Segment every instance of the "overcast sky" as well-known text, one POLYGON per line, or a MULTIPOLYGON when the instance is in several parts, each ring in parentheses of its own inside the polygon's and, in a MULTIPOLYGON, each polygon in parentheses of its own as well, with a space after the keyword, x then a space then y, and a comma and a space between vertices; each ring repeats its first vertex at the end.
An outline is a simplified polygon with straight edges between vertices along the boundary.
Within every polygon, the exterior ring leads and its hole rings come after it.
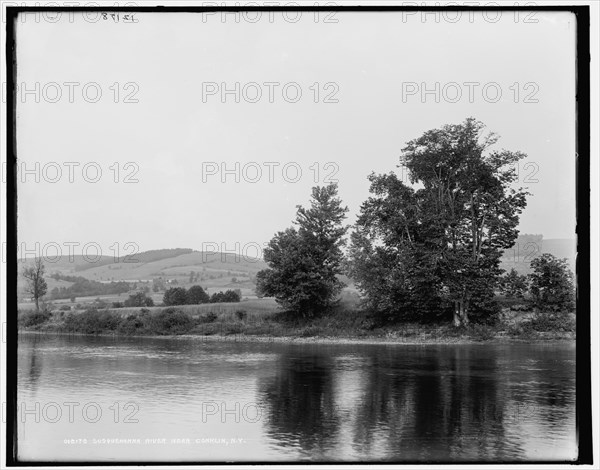
POLYGON ((97 243, 109 256, 108 247, 133 241, 141 250, 181 247, 202 249, 204 243, 225 243, 228 249, 250 243, 262 244, 292 223, 296 204, 307 204, 312 185, 326 183, 328 174, 339 181, 340 195, 350 209, 348 223, 353 223, 361 203, 368 197, 368 173, 394 171, 404 144, 429 129, 475 117, 501 136, 497 149, 520 150, 529 156, 520 164, 521 184, 533 194, 521 219, 521 233, 541 233, 546 238, 575 238, 575 18, 567 13, 504 14, 498 19, 496 13, 441 17, 372 12, 363 13, 339 12, 333 17, 305 12, 299 17, 265 13, 243 17, 181 13, 137 13, 134 23, 114 19, 63 13, 60 18, 27 16, 17 28, 18 100, 18 158, 32 172, 18 187, 19 241, 30 247, 37 243, 97 243), (221 164, 234 171, 222 182, 221 164), (233 91, 238 82, 240 91, 221 96, 223 85, 233 91), (35 162, 39 162, 40 182, 35 183, 35 162), (423 85, 434 92, 422 96, 423 85), (234 181, 238 162, 240 182, 234 181))

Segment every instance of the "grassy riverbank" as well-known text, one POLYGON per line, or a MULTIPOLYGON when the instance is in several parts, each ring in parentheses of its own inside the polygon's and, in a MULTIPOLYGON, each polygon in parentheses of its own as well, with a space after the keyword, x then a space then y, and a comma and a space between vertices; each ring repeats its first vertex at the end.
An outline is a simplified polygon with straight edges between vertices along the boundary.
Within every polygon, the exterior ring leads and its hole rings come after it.
POLYGON ((328 314, 309 321, 282 311, 262 300, 229 304, 209 304, 168 308, 90 309, 72 312, 58 311, 37 314, 31 311, 19 312, 19 331, 99 335, 136 336, 190 336, 219 339, 277 340, 282 341, 290 340, 312 342, 382 342, 415 343, 451 343, 493 341, 547 340, 566 340, 575 338, 575 318, 573 314, 532 313, 514 312, 507 308, 494 325, 470 325, 466 327, 457 328, 449 323, 440 325, 409 323, 379 326, 365 312, 344 304, 328 314))

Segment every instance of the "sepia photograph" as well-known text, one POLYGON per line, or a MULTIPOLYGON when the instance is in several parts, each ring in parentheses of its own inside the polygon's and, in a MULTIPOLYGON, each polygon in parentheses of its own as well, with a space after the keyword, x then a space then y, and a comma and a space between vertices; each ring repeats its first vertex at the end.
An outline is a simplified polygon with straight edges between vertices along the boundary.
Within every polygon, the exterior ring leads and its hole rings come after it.
POLYGON ((598 465, 598 343, 597 244, 597 67, 598 4, 540 2, 389 2, 382 4, 339 2, 113 2, 2 3, 3 26, 2 263, 3 466, 267 465, 280 464, 366 465, 543 464, 556 468, 598 465))

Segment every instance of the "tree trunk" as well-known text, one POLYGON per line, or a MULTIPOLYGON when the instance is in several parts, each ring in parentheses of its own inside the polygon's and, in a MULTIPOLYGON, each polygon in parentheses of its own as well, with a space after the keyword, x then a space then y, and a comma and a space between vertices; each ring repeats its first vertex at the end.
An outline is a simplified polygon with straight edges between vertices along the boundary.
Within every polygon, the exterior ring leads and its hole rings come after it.
POLYGON ((36 312, 37 313, 39 313, 39 297, 37 296, 33 297, 35 298, 36 312))
POLYGON ((461 313, 461 319, 463 326, 465 326, 469 324, 468 313, 468 309, 469 303, 468 299, 463 299, 461 302, 461 310, 460 315, 461 313))
POLYGON ((453 317, 454 326, 456 327, 460 326, 461 323, 459 307, 459 303, 460 302, 456 301, 454 303, 454 319, 453 317))
POLYGON ((463 299, 454 301, 454 315, 453 322, 455 327, 461 326, 465 326, 469 324, 468 313, 468 303, 469 305, 468 299, 463 299))

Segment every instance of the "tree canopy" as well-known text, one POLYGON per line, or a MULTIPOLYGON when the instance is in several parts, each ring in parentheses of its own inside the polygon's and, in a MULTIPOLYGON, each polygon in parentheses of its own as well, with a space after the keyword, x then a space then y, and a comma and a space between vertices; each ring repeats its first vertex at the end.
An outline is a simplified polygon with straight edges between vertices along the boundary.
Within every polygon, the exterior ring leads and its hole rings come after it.
POLYGON ((517 236, 519 216, 526 205, 527 191, 511 187, 519 179, 514 165, 525 156, 522 152, 490 151, 499 138, 493 133, 484 134, 484 124, 470 117, 462 123, 428 131, 418 138, 408 142, 402 153, 402 161, 409 173, 410 184, 406 184, 393 174, 370 176, 372 196, 363 204, 353 235, 350 254, 352 274, 371 306, 394 319, 409 316, 425 319, 453 307, 455 325, 468 324, 470 314, 484 316, 494 311, 494 288, 502 271, 499 266, 503 250, 512 247, 517 236))
POLYGON ((347 230, 342 224, 348 210, 339 199, 337 185, 332 184, 327 187, 313 187, 309 209, 298 205, 295 222, 296 226, 277 233, 264 251, 264 259, 270 267, 257 273, 257 290, 259 295, 275 297, 278 303, 287 309, 297 312, 306 317, 312 316, 331 306, 335 301, 343 286, 338 276, 342 274, 344 236, 347 230))
POLYGON ((575 306, 575 291, 573 283, 573 274, 569 268, 566 259, 559 259, 549 253, 545 253, 531 261, 531 267, 534 271, 529 275, 530 285, 530 289, 535 304, 538 308, 562 311, 567 311, 572 310, 575 306))

